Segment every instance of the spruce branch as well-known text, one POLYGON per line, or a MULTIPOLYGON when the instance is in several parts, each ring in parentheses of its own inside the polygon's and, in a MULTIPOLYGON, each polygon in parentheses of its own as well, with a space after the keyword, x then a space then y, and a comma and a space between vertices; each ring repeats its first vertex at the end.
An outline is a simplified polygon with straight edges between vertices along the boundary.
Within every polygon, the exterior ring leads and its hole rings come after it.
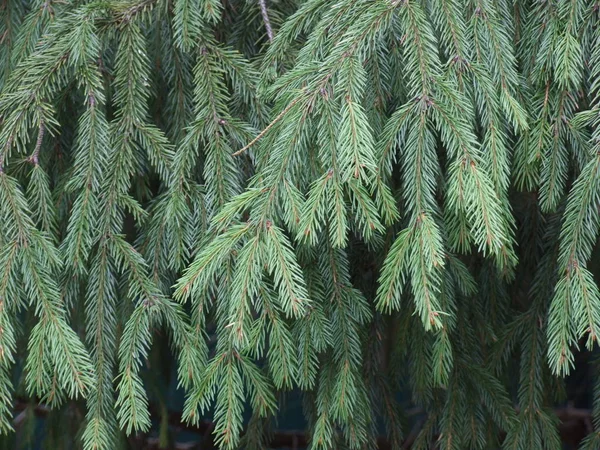
POLYGON ((167 445, 182 429, 202 431, 204 447, 262 449, 280 444, 331 448, 560 449, 568 431, 585 450, 598 448, 600 387, 595 349, 600 331, 600 292, 597 281, 600 190, 598 91, 600 87, 600 17, 594 1, 518 2, 487 0, 354 0, 293 2, 193 0, 142 0, 72 4, 47 0, 0 1, 0 433, 27 440, 36 414, 45 416, 43 447, 109 450, 119 446, 124 431, 132 445, 167 445), (307 429, 287 436, 276 418, 300 402, 307 429), (577 409, 582 389, 571 389, 570 370, 585 376, 591 411, 577 409), (182 411, 169 412, 164 394, 180 387, 185 396, 182 411), (69 433, 54 425, 68 420, 69 433), (22 387, 32 399, 20 399, 22 387))

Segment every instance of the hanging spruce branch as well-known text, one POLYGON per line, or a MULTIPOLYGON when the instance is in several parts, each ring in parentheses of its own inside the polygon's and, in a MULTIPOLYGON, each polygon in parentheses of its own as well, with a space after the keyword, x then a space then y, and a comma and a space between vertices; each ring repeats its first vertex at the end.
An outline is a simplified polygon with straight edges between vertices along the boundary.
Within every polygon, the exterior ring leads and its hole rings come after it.
POLYGON ((0 6, 0 433, 7 446, 33 429, 32 416, 15 417, 15 399, 47 408, 45 439, 47 446, 113 450, 157 427, 161 447, 177 436, 169 423, 170 393, 177 389, 184 397, 179 417, 192 430, 210 420, 214 444, 221 449, 268 448, 290 398, 301 397, 307 445, 310 449, 373 448, 386 442, 391 448, 508 449, 561 449, 559 403, 578 403, 564 376, 586 372, 592 408, 584 417, 588 435, 579 437, 583 449, 598 448, 600 398, 597 345, 600 328, 600 299, 597 243, 600 227, 600 8, 595 1, 381 0, 219 2, 212 0, 128 0, 77 2, 5 0, 0 6), (68 419, 74 433, 56 433, 54 422, 68 419))

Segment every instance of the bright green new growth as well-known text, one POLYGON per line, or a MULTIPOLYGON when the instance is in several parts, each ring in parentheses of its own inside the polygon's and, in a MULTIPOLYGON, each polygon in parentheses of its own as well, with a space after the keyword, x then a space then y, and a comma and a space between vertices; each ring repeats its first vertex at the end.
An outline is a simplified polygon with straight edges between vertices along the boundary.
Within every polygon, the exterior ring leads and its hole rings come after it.
MULTIPOLYGON (((600 7, 594 1, 388 0, 266 2, 198 0, 89 1, 77 2, 7 0, 0 5, 0 432, 13 432, 13 401, 17 395, 58 409, 78 398, 85 414, 77 440, 85 450, 121 449, 123 435, 151 429, 151 402, 166 416, 164 361, 174 361, 178 385, 186 393, 182 419, 196 426, 204 417, 214 421, 215 442, 221 449, 268 447, 268 424, 279 412, 288 391, 301 391, 311 449, 374 448, 382 423, 392 448, 400 448, 407 435, 405 411, 411 402, 425 413, 412 448, 477 449, 561 449, 553 406, 583 344, 592 352, 600 331, 600 295, 596 245, 600 228, 600 7), (405 391, 406 406, 395 398, 405 391)), ((600 430, 600 375, 597 364, 593 431, 582 445, 598 449, 600 430)))

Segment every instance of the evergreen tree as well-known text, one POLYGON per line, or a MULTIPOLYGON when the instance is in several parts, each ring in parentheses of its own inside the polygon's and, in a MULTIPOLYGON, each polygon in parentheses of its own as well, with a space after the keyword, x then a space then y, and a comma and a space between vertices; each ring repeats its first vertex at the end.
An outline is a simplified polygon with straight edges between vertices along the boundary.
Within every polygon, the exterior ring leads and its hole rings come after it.
POLYGON ((585 370, 595 386, 589 429, 580 449, 600 449, 600 359, 594 349, 600 333, 600 257, 597 245, 600 223, 600 4, 594 0, 257 0, 3 0, 0 4, 0 427, 6 448, 28 443, 36 407, 47 411, 45 440, 47 448, 127 449, 127 437, 158 427, 160 446, 169 446, 168 388, 172 373, 185 397, 181 419, 193 428, 210 419, 217 448, 266 449, 289 395, 301 395, 309 449, 374 449, 382 432, 393 449, 562 449, 557 404, 578 401, 565 383, 565 376, 585 370), (18 402, 28 405, 21 414, 14 410, 18 402))

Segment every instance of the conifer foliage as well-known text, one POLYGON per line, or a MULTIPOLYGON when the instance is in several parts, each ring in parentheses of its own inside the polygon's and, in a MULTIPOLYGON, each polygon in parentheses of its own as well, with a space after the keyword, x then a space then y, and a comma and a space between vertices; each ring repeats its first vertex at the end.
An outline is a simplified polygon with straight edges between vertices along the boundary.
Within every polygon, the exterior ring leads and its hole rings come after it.
MULTIPOLYGON (((593 355, 600 332, 600 273, 597 247, 600 219, 600 5, 594 0, 95 0, 1 0, 0 5, 0 432, 13 439, 15 399, 48 406, 48 448, 66 448, 66 441, 87 450, 125 449, 127 436, 150 430, 159 418, 160 445, 168 446, 167 388, 171 371, 185 397, 181 418, 192 426, 211 420, 216 447, 264 449, 290 395, 301 395, 310 449, 374 449, 382 433, 393 449, 562 449, 555 407, 566 398, 564 377, 580 367, 579 356, 593 355), (52 425, 75 417, 73 434, 51 431, 52 425), (422 413, 415 422, 406 413, 416 407, 422 413)), ((589 367, 596 385, 591 428, 580 448, 600 449, 600 364, 589 367)))

